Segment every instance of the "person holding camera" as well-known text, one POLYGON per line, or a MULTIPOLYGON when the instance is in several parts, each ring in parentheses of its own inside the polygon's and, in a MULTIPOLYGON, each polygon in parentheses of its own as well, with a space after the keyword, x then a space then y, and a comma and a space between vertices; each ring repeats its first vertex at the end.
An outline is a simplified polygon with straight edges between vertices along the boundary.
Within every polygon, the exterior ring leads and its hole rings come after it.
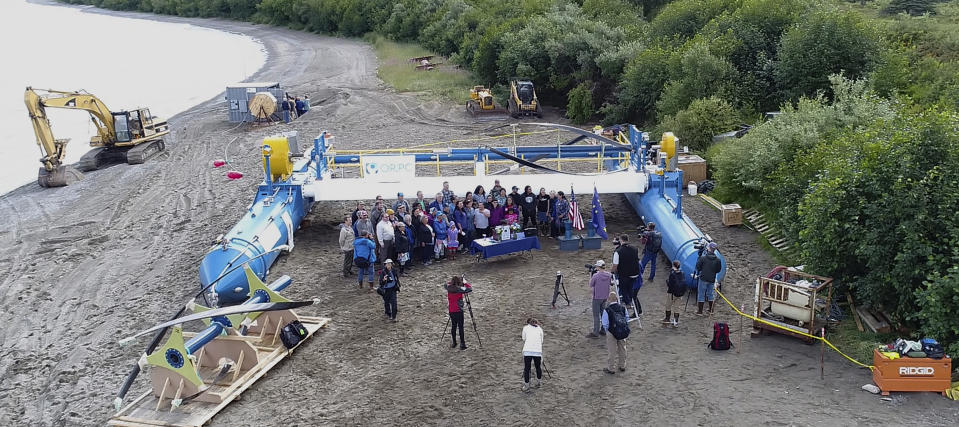
POLYGON ((379 289, 377 290, 383 299, 385 314, 391 322, 396 322, 397 308, 397 294, 400 289, 400 284, 398 276, 393 268, 393 261, 388 258, 384 262, 384 267, 380 274, 379 281, 379 289))
POLYGON ((628 235, 624 234, 619 237, 620 244, 618 248, 614 251, 612 263, 613 263, 613 271, 617 276, 619 291, 623 304, 629 305, 633 293, 632 291, 636 282, 641 280, 640 275, 638 250, 630 244, 628 235))
POLYGON ((698 310, 696 316, 703 316, 704 303, 708 300, 709 314, 713 314, 713 308, 715 297, 715 289, 717 276, 722 268, 722 263, 715 253, 718 246, 715 242, 710 242, 707 247, 706 253, 697 260, 696 268, 699 280, 697 294, 698 310))
POLYGON ((463 281, 460 276, 453 276, 449 282, 443 286, 448 293, 448 309, 451 322, 451 333, 452 341, 451 348, 456 348, 457 344, 456 334, 458 329, 460 338, 459 344, 462 351, 468 348, 465 342, 465 320, 463 310, 465 306, 465 300, 464 295, 472 291, 471 286, 463 281))
POLYGON ((588 338, 596 338, 607 333, 601 326, 601 316, 605 306, 606 298, 610 292, 610 288, 612 280, 612 274, 607 271, 603 260, 597 260, 595 264, 596 271, 591 276, 589 283, 592 293, 592 304, 593 330, 585 336, 588 338))
POLYGON ((536 373, 536 380, 535 387, 538 388, 542 385, 542 370, 541 366, 542 360, 542 348, 544 337, 544 332, 537 319, 531 317, 527 319, 521 335, 524 342, 523 348, 524 364, 524 372, 523 376, 524 382, 522 389, 525 392, 530 390, 530 378, 531 364, 535 365, 536 373))

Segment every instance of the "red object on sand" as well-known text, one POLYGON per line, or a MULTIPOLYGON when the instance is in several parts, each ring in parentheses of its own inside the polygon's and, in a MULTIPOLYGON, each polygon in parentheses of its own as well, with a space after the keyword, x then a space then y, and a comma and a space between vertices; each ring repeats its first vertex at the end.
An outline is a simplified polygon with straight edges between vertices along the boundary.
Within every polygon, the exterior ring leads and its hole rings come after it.
POLYGON ((218 168, 225 165, 226 163, 226 161, 225 160, 217 159, 215 160, 213 160, 212 164, 214 168, 218 168))
POLYGON ((239 179, 243 177, 243 173, 236 171, 228 171, 226 175, 229 179, 234 180, 239 179))

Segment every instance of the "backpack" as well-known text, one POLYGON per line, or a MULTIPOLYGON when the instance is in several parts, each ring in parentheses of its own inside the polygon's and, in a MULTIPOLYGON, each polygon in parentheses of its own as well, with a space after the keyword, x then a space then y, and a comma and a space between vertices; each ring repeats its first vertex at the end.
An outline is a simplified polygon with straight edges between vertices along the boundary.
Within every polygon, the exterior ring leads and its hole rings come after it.
POLYGON ((282 328, 280 334, 281 341, 286 348, 291 350, 310 334, 302 323, 298 320, 294 320, 282 328))
POLYGON ((368 268, 370 265, 370 259, 367 257, 359 257, 354 260, 354 263, 358 268, 363 269, 368 268))
POLYGON ((687 287, 685 281, 685 274, 681 271, 671 271, 668 281, 668 292, 675 297, 681 297, 685 295, 687 291, 687 287))
POLYGON ((729 328, 727 323, 717 322, 714 325, 714 334, 712 340, 708 345, 708 347, 714 350, 729 350, 732 346, 729 336, 729 328))
POLYGON ((645 247, 647 253, 658 253, 662 246, 662 234, 657 231, 651 231, 645 247))
POLYGON ((627 314, 625 309, 620 303, 606 308, 609 323, 608 330, 617 340, 621 340, 627 338, 631 332, 628 323, 627 314))
POLYGON ((929 338, 924 338, 920 341, 922 346, 922 352, 926 353, 926 357, 933 359, 941 359, 945 356, 944 352, 944 348, 936 340, 929 338))

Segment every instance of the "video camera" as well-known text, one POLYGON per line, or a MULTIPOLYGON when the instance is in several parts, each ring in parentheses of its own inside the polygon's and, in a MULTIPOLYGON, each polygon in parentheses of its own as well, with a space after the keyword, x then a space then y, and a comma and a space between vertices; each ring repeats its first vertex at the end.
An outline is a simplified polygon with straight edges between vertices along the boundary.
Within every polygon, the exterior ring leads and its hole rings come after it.
POLYGON ((596 273, 598 268, 596 265, 592 264, 585 264, 585 269, 589 276, 591 276, 596 273))

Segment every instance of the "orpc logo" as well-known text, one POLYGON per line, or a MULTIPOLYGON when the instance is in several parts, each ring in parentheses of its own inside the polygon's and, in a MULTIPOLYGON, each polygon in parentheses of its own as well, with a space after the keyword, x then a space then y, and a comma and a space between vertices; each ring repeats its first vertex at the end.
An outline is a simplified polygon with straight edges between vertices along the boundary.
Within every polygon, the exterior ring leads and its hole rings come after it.
POLYGON ((364 172, 366 176, 411 176, 415 174, 415 158, 395 156, 392 158, 386 158, 372 159, 364 161, 364 172))
POLYGON ((375 175, 379 173, 379 168, 378 164, 374 162, 366 163, 365 174, 370 175, 375 175))
POLYGON ((933 367, 899 367, 898 372, 900 376, 934 376, 935 371, 933 367))

